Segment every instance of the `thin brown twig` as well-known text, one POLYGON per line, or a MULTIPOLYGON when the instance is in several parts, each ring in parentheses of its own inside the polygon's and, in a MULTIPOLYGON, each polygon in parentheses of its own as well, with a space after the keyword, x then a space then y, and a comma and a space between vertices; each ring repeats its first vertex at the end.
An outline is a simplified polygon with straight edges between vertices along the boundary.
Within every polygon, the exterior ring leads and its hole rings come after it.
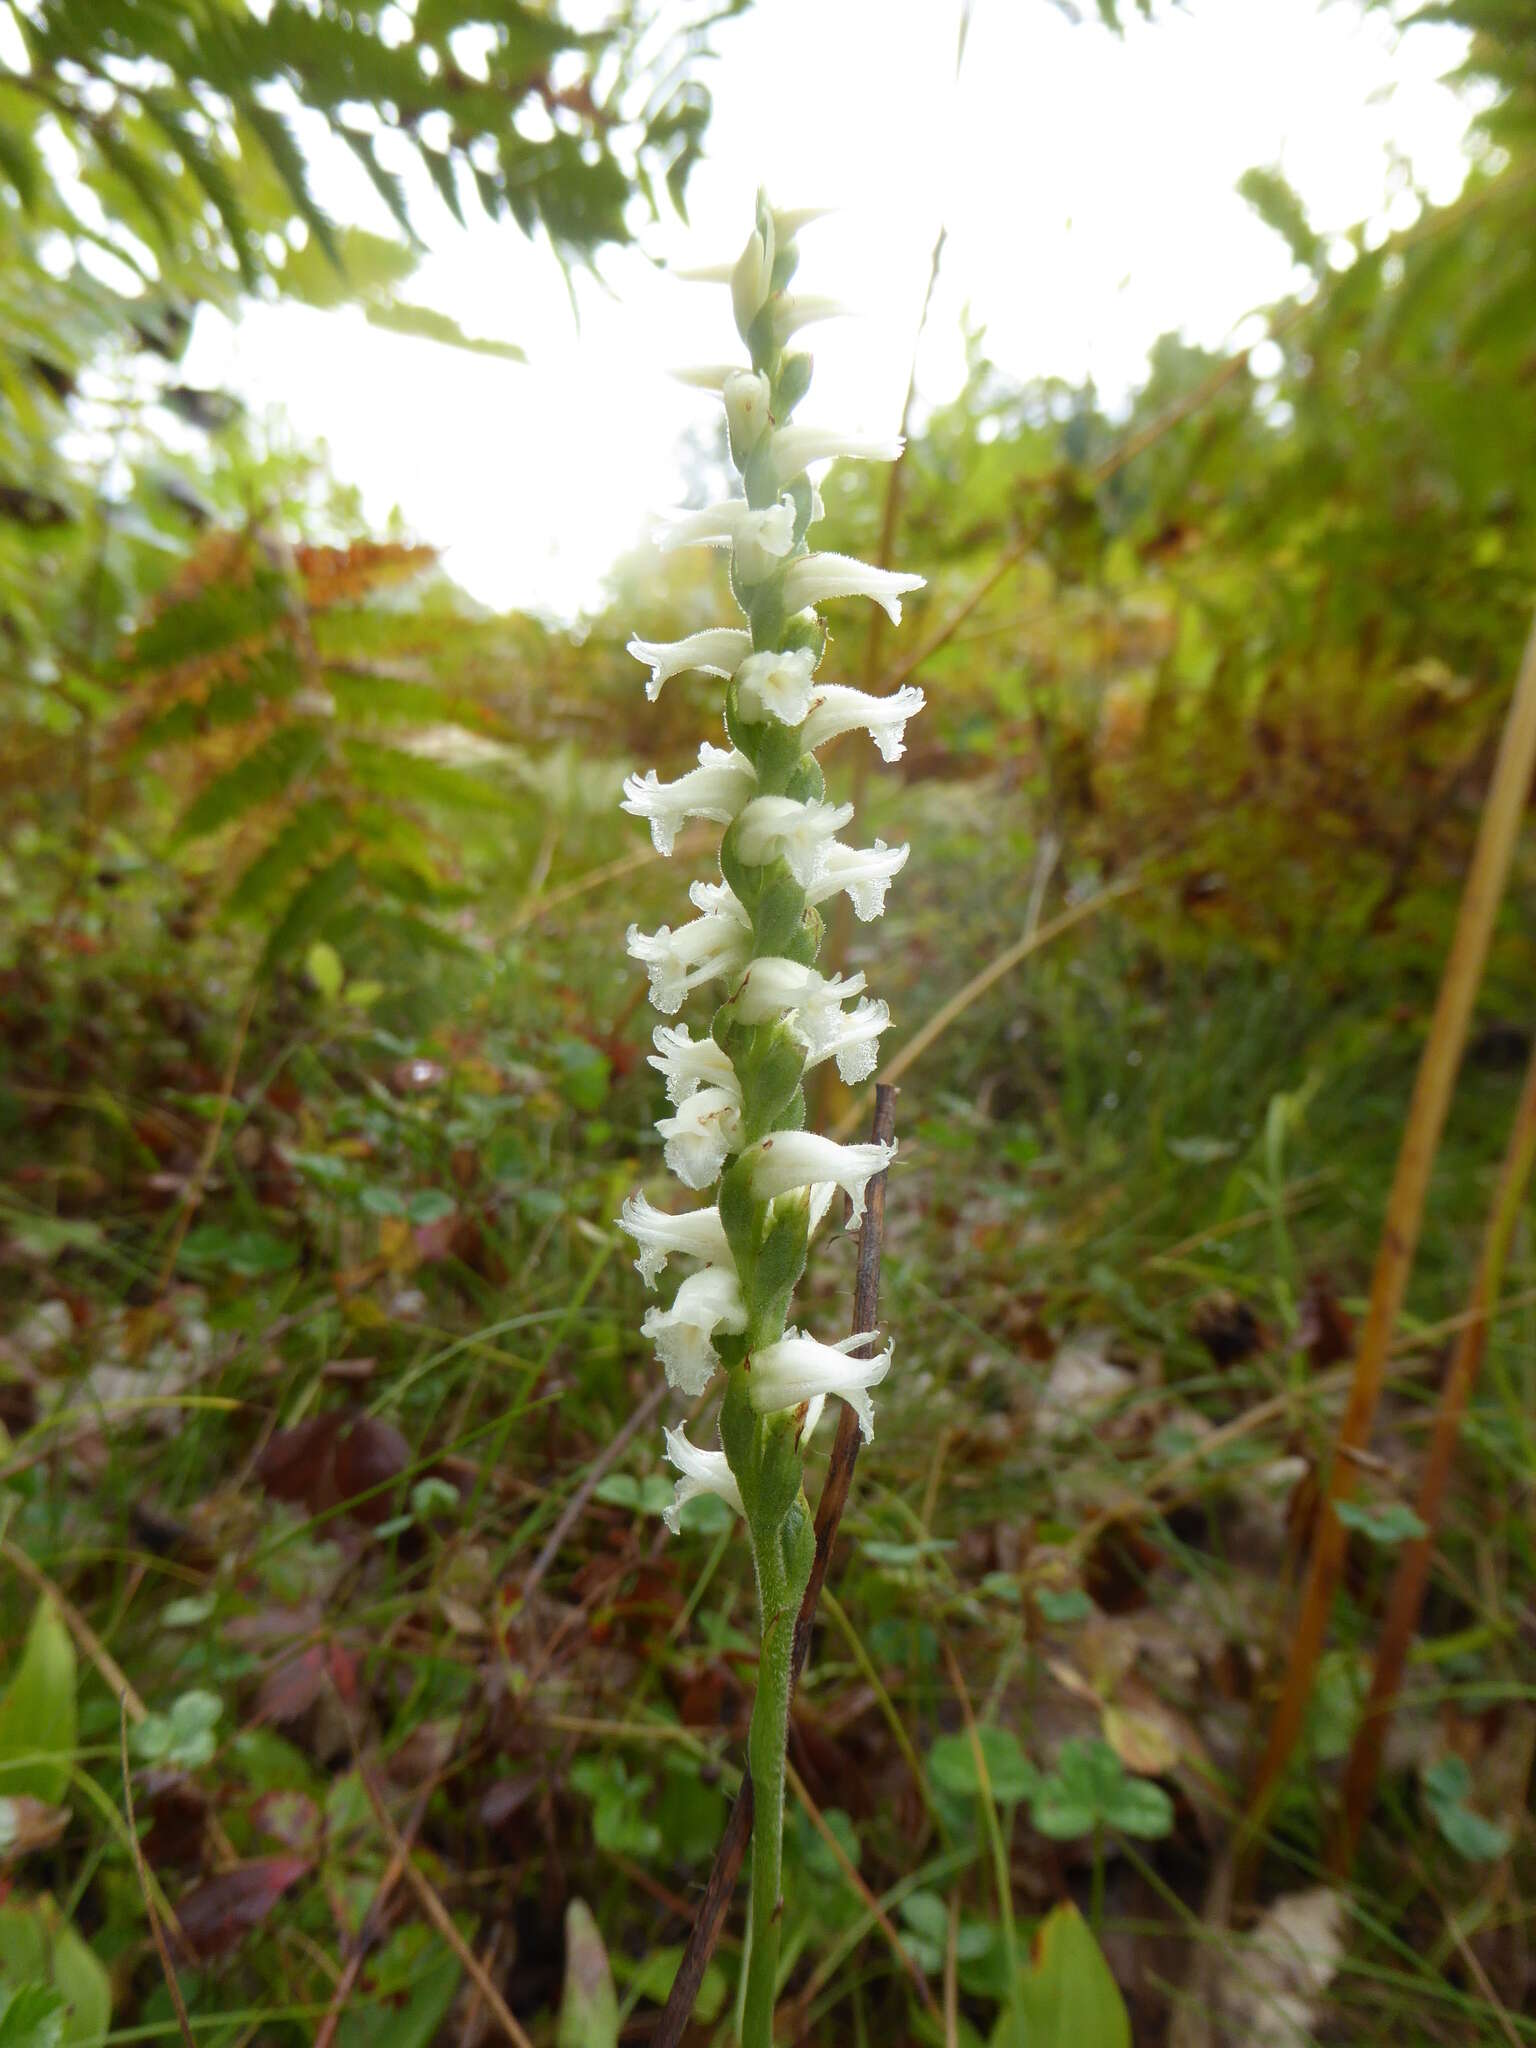
POLYGON ((1281 1689, 1249 1798, 1240 1861, 1246 1865, 1302 1725, 1347 1548, 1337 1507, 1352 1495, 1358 1474, 1355 1453, 1365 1449, 1382 1391, 1392 1339, 1413 1265, 1433 1167, 1536 765, 1536 625, 1534 620, 1517 676, 1405 1125, 1373 1275, 1370 1303, 1356 1355, 1349 1399, 1337 1435, 1281 1689))
POLYGON ((1415 1508, 1424 1531, 1404 1547, 1395 1570, 1380 1631, 1370 1690, 1352 1742, 1343 1778, 1341 1817, 1332 1850, 1334 1874, 1347 1875, 1374 1793, 1382 1750, 1395 1707, 1409 1648, 1417 1628, 1464 1413, 1486 1352, 1490 1311, 1497 1300, 1510 1241, 1536 1157, 1536 1051, 1533 1047, 1487 1222, 1464 1325, 1441 1389, 1415 1508))
MULTIPOLYGON (((652 2048, 677 2048, 691 2015, 704 1972, 718 1942, 750 1836, 753 1816, 753 1782, 746 1776, 730 1814, 661 2018, 652 2036, 652 2048)), ((847 1498, 860 1443, 859 1427, 851 1407, 843 1407, 815 1519, 815 1555, 794 1636, 791 1695, 806 1662, 816 1609, 847 1498)), ((860 1235, 854 1295, 853 1332, 873 1331, 878 1320, 880 1270, 883 1245, 886 1177, 883 1172, 870 1181, 860 1235)), ((894 1131, 895 1088, 886 1082, 876 1086, 872 1139, 888 1143, 894 1131)))

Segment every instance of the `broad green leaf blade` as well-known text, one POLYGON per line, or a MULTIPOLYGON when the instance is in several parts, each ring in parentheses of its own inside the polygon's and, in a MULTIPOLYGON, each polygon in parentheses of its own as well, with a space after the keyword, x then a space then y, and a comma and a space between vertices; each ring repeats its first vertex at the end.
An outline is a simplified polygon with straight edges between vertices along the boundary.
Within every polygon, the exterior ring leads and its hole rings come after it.
POLYGON ((62 1802, 68 1789, 77 1729, 77 1664, 73 1641, 53 1602, 45 1597, 37 1604, 20 1661, 0 1701, 0 1794, 33 1796, 54 1806, 62 1802))
POLYGON ((617 1997, 605 1946, 590 1909, 578 1898, 568 1905, 565 1923, 566 1961, 564 1986, 557 2037, 557 2048, 617 2048, 619 2021, 617 1997))
POLYGON ((1021 2034, 1012 2014, 1005 2014, 993 2036, 992 2048, 1130 2048, 1131 2038, 1127 2009, 1097 1941, 1073 1903, 1057 1907, 1036 1929, 1028 1966, 1020 1972, 1017 2019, 1023 2023, 1021 2034))

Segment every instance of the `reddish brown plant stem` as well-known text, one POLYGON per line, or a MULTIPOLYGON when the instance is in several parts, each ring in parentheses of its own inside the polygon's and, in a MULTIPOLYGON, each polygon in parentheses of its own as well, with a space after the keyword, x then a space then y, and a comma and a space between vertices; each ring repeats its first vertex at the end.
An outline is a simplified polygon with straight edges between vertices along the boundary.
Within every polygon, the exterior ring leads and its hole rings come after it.
POLYGON ((1338 1431, 1284 1678, 1243 1826, 1242 1864, 1248 1862, 1303 1723, 1345 1554, 1345 1533, 1335 1508, 1352 1494, 1383 1386, 1388 1356, 1415 1255, 1433 1166, 1536 764, 1536 631, 1534 624, 1525 649, 1484 806, 1450 949, 1415 1082, 1391 1189, 1346 1410, 1338 1431))
POLYGON ((1409 1646, 1417 1629, 1447 1487, 1465 1411, 1486 1351, 1490 1315, 1496 1304, 1510 1240, 1536 1157, 1536 1049, 1535 1045, 1515 1115, 1488 1220, 1467 1312, 1442 1389, 1415 1507, 1425 1532, 1404 1548, 1395 1573, 1380 1634, 1371 1687, 1348 1758, 1344 1778, 1340 1823, 1331 1854, 1332 1868, 1340 1876, 1348 1873, 1374 1792, 1382 1749, 1395 1707, 1409 1646))
MULTIPOLYGON (((719 1939, 751 1834, 754 1790, 747 1775, 730 1814, 663 2013, 651 2038, 652 2048, 676 2048, 689 2022, 703 1975, 719 1939)), ((860 1444, 859 1425, 852 1409, 844 1404, 816 1514, 814 1562, 796 1623, 791 1686, 797 1682, 806 1662, 816 1610, 849 1491, 860 1444)), ((870 1182, 859 1240, 852 1327, 855 1333, 874 1329, 878 1321, 880 1272, 883 1246, 886 1176, 883 1171, 870 1182)), ((881 1083, 877 1087, 871 1138, 876 1142, 889 1142, 894 1132, 895 1088, 881 1083)))

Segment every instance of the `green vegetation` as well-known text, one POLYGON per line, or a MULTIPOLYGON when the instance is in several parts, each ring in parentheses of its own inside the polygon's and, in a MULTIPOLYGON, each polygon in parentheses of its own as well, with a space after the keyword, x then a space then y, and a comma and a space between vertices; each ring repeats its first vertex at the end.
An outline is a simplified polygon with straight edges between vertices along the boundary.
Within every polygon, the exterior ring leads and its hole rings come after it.
MULTIPOLYGON (((548 8, 417 6, 398 49, 344 10, 103 5, 27 8, 28 74, 0 83, 0 631, 0 1806, 0 2045, 180 2038, 153 1915, 198 2041, 409 2045, 510 2038, 600 2048, 655 2021, 741 1774, 756 1639, 748 1552, 720 1502, 693 1502, 670 1538, 642 1290, 613 1219, 635 1183, 661 1179, 643 985, 617 934, 676 914, 676 885, 616 809, 626 768, 686 766, 709 697, 681 678, 649 709, 625 637, 680 634, 724 617, 707 563, 617 564, 611 606, 579 634, 479 612, 417 547, 366 530, 349 492, 176 378, 191 307, 275 289, 420 330, 409 219, 393 244, 325 223, 301 143, 323 121, 368 163, 407 51, 420 118, 394 122, 443 188, 587 258, 686 176, 706 120, 698 37, 626 10, 610 39, 573 38, 548 8), (506 87, 451 94, 450 37, 468 19, 497 23, 506 87), (582 75, 652 108, 622 151, 582 75), (530 94, 551 111, 545 143, 510 118, 530 94)), ((838 615, 837 673, 928 694, 901 770, 861 791, 867 831, 916 850, 876 943, 901 1079, 881 1310, 898 1343, 874 1456, 860 1464, 791 1729, 780 2038, 1011 2044, 1262 2038, 1253 2015, 1293 1999, 1298 2040, 1500 2043, 1529 2038, 1536 1242, 1518 1221, 1372 1816, 1347 1888, 1324 1890, 1338 1789, 1396 1561, 1421 1532, 1416 1482, 1448 1339, 1465 1303, 1531 1036, 1532 848, 1519 851, 1446 1136, 1305 1734, 1246 1874, 1227 1861, 1274 1699, 1416 1066, 1533 600, 1536 169, 1528 9, 1512 0, 1455 0, 1492 102, 1466 192, 1384 243, 1325 250, 1272 172, 1246 194, 1310 273, 1255 368, 1163 342, 1127 419, 1062 385, 1011 387, 973 336, 967 389, 911 436, 894 557, 931 578, 899 641, 838 615), (925 1026, 1032 928, 1041 943, 930 1033, 925 1026)), ((885 477, 845 465, 827 480, 825 547, 876 554, 885 477)), ((705 1974, 689 2042, 728 2040, 742 1949, 734 1917, 705 1974)), ((839 1235, 812 1271, 821 1328, 847 1318, 854 1252, 839 1235)), ((870 1106, 831 1082, 820 1120, 862 1136, 870 1106)))

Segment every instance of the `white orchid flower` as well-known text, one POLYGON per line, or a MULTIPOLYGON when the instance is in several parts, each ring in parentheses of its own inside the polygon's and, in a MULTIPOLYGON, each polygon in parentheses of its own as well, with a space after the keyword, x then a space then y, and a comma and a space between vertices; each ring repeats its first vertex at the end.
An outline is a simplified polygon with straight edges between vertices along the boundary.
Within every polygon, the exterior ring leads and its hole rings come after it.
POLYGON ((743 807, 736 821, 736 846, 740 859, 757 867, 782 857, 801 886, 808 889, 823 871, 829 848, 837 832, 852 820, 854 806, 800 800, 774 794, 754 798, 743 807))
POLYGON ((657 539, 663 553, 685 546, 730 547, 742 580, 753 585, 772 575, 792 547, 796 515, 793 501, 786 496, 770 507, 755 510, 739 499, 721 501, 697 510, 671 514, 657 539))
POLYGON ((664 924, 653 934, 641 933, 637 926, 629 926, 626 939, 628 953, 646 966, 650 979, 652 1005, 663 1015, 674 1015, 692 990, 712 980, 737 974, 750 956, 751 928, 728 912, 712 911, 673 930, 664 924))
POLYGON ((720 1364, 712 1340, 717 1329, 736 1335, 745 1330, 747 1317, 735 1272, 729 1267, 709 1266, 683 1281, 670 1308, 652 1307, 642 1321, 642 1332, 654 1345, 670 1384, 689 1396, 702 1394, 720 1364))
POLYGON ((728 1242, 716 1206, 673 1214, 656 1208, 638 1191, 625 1199, 617 1225, 635 1241, 638 1253, 634 1265, 647 1287, 652 1287, 672 1254, 681 1254, 723 1266, 731 1264, 728 1242))
POLYGON ((661 783, 654 769, 648 770, 643 778, 632 774, 625 779, 622 810, 649 821, 654 846, 661 855, 670 856, 680 829, 689 818, 701 818, 725 825, 731 822, 750 798, 756 783, 755 769, 744 754, 702 743, 698 767, 670 783, 661 783))
POLYGON ((758 723, 770 717, 790 727, 801 725, 811 708, 816 657, 810 649, 801 648, 785 652, 750 653, 735 671, 738 712, 747 723, 758 723))
POLYGON ((769 459, 775 482, 781 488, 805 471, 808 465, 822 460, 847 459, 874 461, 893 461, 899 458, 905 445, 902 436, 866 436, 845 434, 829 428, 792 424, 776 431, 770 444, 769 459))
POLYGON ((784 575, 781 595, 787 610, 816 605, 833 599, 852 596, 868 597, 883 607, 894 626, 901 624, 901 596, 925 587, 925 577, 878 568, 837 553, 813 553, 792 561, 784 575))
POLYGON ((672 1117, 659 1120, 655 1128, 663 1138, 666 1165, 689 1188, 699 1190, 712 1186, 718 1178, 729 1155, 738 1147, 740 1137, 741 1099, 733 1078, 732 1085, 704 1087, 686 1098, 672 1117))
POLYGON ((892 878, 904 867, 910 850, 907 844, 891 849, 878 837, 871 849, 861 850, 834 843, 826 848, 819 873, 807 887, 807 901, 815 905, 840 892, 847 892, 859 921, 868 923, 883 915, 886 895, 892 878))
POLYGON ((656 1052, 648 1057, 648 1064, 663 1075, 669 1102, 678 1107, 702 1087, 736 1087, 736 1076, 730 1059, 710 1036, 694 1041, 686 1026, 660 1025, 652 1033, 656 1052))
POLYGON ((817 969, 779 956, 761 956, 750 963, 732 1000, 737 1017, 745 1023, 762 1023, 787 1018, 812 1059, 820 1056, 820 1047, 834 1044, 843 1024, 842 1002, 863 992, 866 984, 864 974, 824 976, 817 969))
POLYGON ((761 1201, 827 1180, 844 1189, 852 1208, 852 1224, 862 1221, 868 1181, 888 1167, 896 1152, 896 1145, 873 1142, 844 1145, 815 1132, 781 1131, 768 1134, 743 1152, 742 1157, 749 1162, 749 1177, 754 1195, 761 1201))
POLYGON ((825 1021, 815 1044, 808 1053, 808 1066, 814 1066, 829 1058, 835 1058, 840 1077, 847 1086, 855 1086, 871 1077, 878 1064, 880 1035, 889 1027, 891 1020, 887 1004, 882 1000, 865 998, 850 1012, 839 1010, 825 1021))
POLYGON ((753 1351, 747 1359, 747 1386, 752 1407, 762 1414, 794 1408, 830 1395, 842 1399, 855 1410, 865 1442, 873 1439, 873 1412, 868 1390, 883 1381, 891 1367, 892 1347, 889 1343, 872 1357, 856 1359, 847 1355, 853 1349, 873 1342, 877 1332, 861 1333, 830 1346, 790 1327, 782 1339, 753 1351))
POLYGON ((650 643, 633 636, 627 644, 627 651, 652 670, 646 689, 647 700, 655 703, 665 683, 678 674, 692 670, 729 679, 751 652, 751 634, 743 628, 712 628, 699 631, 673 643, 650 643))
POLYGON ((836 737, 854 730, 866 730, 885 761, 895 763, 905 752, 905 726, 925 707, 924 691, 914 686, 904 686, 885 698, 842 685, 820 684, 814 688, 801 736, 806 751, 814 751, 836 737))
POLYGON ((826 296, 782 293, 774 301, 772 315, 773 342, 779 350, 794 334, 808 325, 849 316, 852 309, 840 301, 826 296))
POLYGON ((673 1533, 678 1533, 680 1510, 692 1499, 705 1494, 712 1494, 723 1500, 739 1515, 745 1512, 739 1488, 723 1451, 706 1450, 692 1444, 681 1429, 664 1428, 666 1458, 681 1475, 676 1484, 672 1504, 663 1511, 663 1520, 673 1533))

